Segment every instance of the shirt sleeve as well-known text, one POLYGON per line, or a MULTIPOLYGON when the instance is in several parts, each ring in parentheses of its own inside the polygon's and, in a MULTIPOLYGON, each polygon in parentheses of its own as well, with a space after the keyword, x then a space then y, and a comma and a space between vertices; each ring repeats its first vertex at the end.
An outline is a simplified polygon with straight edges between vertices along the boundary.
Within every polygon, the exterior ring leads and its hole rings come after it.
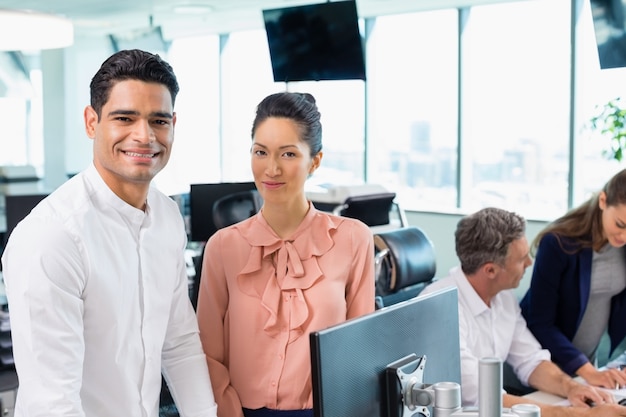
POLYGON ((178 284, 173 298, 166 337, 162 354, 163 373, 175 402, 181 417, 217 417, 217 410, 205 357, 200 340, 196 316, 190 301, 188 293, 188 279, 182 253, 178 284))
POLYGON ((84 361, 83 310, 82 292, 85 286, 86 268, 82 263, 79 246, 65 230, 58 224, 33 217, 19 224, 14 230, 2 258, 4 278, 9 306, 12 329, 13 353, 20 380, 20 402, 32 417, 75 416, 85 416, 80 397, 84 361))
POLYGON ((229 372, 226 365, 227 339, 224 322, 228 306, 228 294, 226 278, 223 266, 220 238, 220 233, 216 233, 207 243, 204 250, 201 277, 198 297, 197 314, 201 340, 204 350, 215 397, 218 407, 218 417, 243 417, 242 405, 236 390, 231 386, 229 372))
POLYGON ((542 361, 550 361, 551 358, 548 350, 542 349, 539 343, 530 331, 520 311, 514 295, 510 294, 513 299, 509 302, 517 312, 516 317, 514 337, 511 344, 507 358, 507 362, 510 364, 518 378, 524 385, 528 386, 528 381, 531 374, 542 361))
POLYGON ((469 339, 468 330, 469 332, 468 324, 459 308, 459 339, 460 347, 461 377, 461 387, 462 402, 463 406, 476 406, 478 402, 478 369, 479 359, 469 347, 466 341, 469 339))
POLYGON ((356 223, 354 228, 353 241, 353 246, 351 276, 348 282, 347 295, 347 319, 356 317, 375 311, 375 278, 374 273, 375 264, 374 257, 375 255, 372 231, 364 224, 356 223))
POLYGON ((420 293, 419 296, 427 295, 445 288, 457 288, 459 299, 458 311, 459 317, 459 339, 461 378, 461 393, 463 406, 477 406, 479 394, 479 365, 480 353, 474 352, 470 346, 470 339, 471 325, 467 318, 471 314, 465 310, 461 302, 462 296, 461 289, 455 282, 453 275, 441 278, 425 287, 420 293))

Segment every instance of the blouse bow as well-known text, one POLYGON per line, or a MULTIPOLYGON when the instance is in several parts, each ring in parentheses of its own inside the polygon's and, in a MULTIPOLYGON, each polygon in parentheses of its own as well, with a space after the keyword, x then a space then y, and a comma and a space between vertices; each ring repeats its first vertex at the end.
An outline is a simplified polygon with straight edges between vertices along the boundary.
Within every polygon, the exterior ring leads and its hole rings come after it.
POLYGON ((331 235, 342 219, 331 219, 326 216, 319 216, 317 210, 311 205, 308 214, 290 239, 280 239, 267 223, 260 212, 255 216, 255 220, 242 227, 241 233, 252 246, 248 261, 237 278, 238 287, 245 293, 261 299, 261 303, 269 314, 263 330, 273 337, 288 329, 290 342, 301 336, 303 325, 309 318, 310 312, 304 292, 323 276, 317 258, 331 249, 334 244, 331 235))

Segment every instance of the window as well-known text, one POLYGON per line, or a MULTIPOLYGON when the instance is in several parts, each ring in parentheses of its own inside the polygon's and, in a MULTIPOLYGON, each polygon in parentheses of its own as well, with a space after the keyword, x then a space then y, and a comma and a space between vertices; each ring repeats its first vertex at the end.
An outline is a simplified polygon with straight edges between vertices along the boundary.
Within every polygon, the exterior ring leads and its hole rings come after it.
POLYGON ((0 141, 0 165, 15 165, 26 164, 28 159, 27 146, 27 119, 29 100, 22 98, 0 97, 0 113, 3 119, 12 123, 2 123, 3 127, 3 131, 2 135, 4 140, 0 141))
POLYGON ((267 39, 264 30, 257 30, 232 33, 224 38, 222 55, 221 96, 222 123, 221 136, 221 164, 222 174, 221 181, 247 181, 252 179, 250 164, 251 129, 257 104, 266 96, 272 93, 285 90, 284 83, 274 83, 267 39))
POLYGON ((573 190, 573 206, 578 205, 595 193, 618 171, 624 168, 623 164, 614 161, 608 161, 603 157, 602 152, 609 144, 608 139, 592 132, 587 128, 589 119, 598 113, 598 107, 617 97, 622 97, 622 105, 626 105, 626 85, 623 81, 626 77, 626 68, 600 69, 599 58, 589 2, 584 2, 578 22, 578 53, 576 63, 577 72, 576 93, 576 99, 577 120, 575 132, 578 136, 575 158, 575 180, 577 185, 573 190))
MULTIPOLYGON (((397 193, 399 201, 405 210, 470 212, 490 204, 515 210, 530 219, 553 219, 587 198, 622 166, 601 156, 608 141, 585 128, 599 106, 614 98, 626 95, 626 68, 600 70, 589 2, 573 2, 569 0, 524 0, 469 7, 373 17, 363 20, 367 80, 274 83, 266 34, 264 29, 173 40, 168 56, 178 75, 181 89, 177 102, 176 139, 171 161, 157 179, 158 186, 170 194, 184 192, 190 183, 250 180, 250 131, 257 102, 270 93, 287 90, 313 93, 322 112, 324 160, 310 183, 352 184, 364 181, 380 184, 397 193), (577 26, 571 32, 572 3, 577 26)), ((10 96, 0 91, 0 113, 5 137, 16 139, 0 142, 0 163, 43 165, 43 123, 41 100, 41 74, 30 73, 34 96, 10 96)), ((82 125, 79 132, 68 124, 68 137, 83 135, 82 125)))
POLYGON ((219 76, 219 36, 210 36, 185 38, 173 41, 168 53, 167 58, 176 73, 180 88, 180 92, 176 99, 175 108, 177 115, 177 122, 175 128, 175 140, 169 163, 155 180, 160 189, 169 195, 187 192, 190 184, 220 181, 221 176, 220 143, 220 99, 219 76))
POLYGON ((535 0, 476 7, 471 8, 462 34, 461 129, 461 207, 465 212, 491 205, 518 211, 528 217, 550 218, 563 214, 567 208, 569 142, 570 54, 570 0, 535 0))
POLYGON ((381 184, 396 192, 401 203, 405 209, 425 209, 442 208, 449 210, 456 206, 457 128, 458 55, 457 10, 438 11, 378 17, 373 25, 367 44, 368 98, 367 104, 368 162, 368 181, 381 184))
POLYGON ((0 123, 3 129, 0 144, 0 165, 33 165, 41 171, 43 170, 43 126, 42 103, 42 77, 41 70, 37 68, 27 69, 25 62, 38 63, 38 56, 27 56, 18 52, 0 52, 0 123))
POLYGON ((364 153, 365 149, 364 134, 364 82, 360 80, 318 81, 294 82, 288 85, 289 91, 310 93, 314 96, 321 115, 322 129, 323 159, 320 167, 314 174, 310 182, 314 185, 334 184, 345 185, 364 183, 364 153))

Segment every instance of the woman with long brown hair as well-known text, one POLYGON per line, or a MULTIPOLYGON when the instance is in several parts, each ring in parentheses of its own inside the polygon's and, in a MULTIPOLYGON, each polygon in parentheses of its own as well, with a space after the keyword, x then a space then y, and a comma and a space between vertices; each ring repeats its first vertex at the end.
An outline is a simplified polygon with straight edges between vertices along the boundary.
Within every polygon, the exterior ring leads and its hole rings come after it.
POLYGON ((580 376, 592 385, 613 389, 626 385, 626 373, 616 369, 597 369, 597 351, 604 333, 609 333, 611 353, 626 336, 626 222, 626 170, 622 170, 612 177, 601 190, 585 202, 549 224, 535 237, 532 246, 536 253, 535 264, 529 289, 521 302, 522 312, 530 329, 541 344, 551 352, 552 358, 567 374, 580 376))

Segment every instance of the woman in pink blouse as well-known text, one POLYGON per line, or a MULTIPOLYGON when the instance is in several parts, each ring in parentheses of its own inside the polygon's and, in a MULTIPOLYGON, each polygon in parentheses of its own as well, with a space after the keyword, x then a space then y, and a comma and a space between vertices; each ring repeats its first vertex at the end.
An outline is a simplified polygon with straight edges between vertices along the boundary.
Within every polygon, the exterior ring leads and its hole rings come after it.
POLYGON ((320 113, 311 94, 282 92, 268 96, 258 106, 252 129, 251 165, 256 186, 264 201, 260 212, 245 221, 220 230, 210 238, 205 247, 197 310, 199 326, 220 417, 313 417, 309 338, 309 333, 373 311, 374 307, 374 253, 372 232, 363 222, 318 211, 306 197, 304 190, 305 181, 320 165, 322 154, 320 113))

